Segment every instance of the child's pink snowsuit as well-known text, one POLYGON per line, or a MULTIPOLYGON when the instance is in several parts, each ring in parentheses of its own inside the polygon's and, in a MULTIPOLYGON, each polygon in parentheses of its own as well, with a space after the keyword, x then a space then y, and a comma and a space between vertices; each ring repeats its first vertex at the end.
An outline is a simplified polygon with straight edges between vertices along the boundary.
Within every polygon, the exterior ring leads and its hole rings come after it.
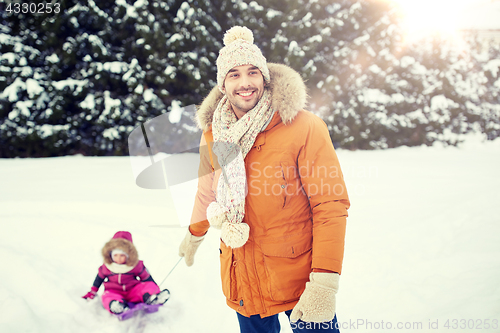
MULTIPOLYGON (((104 280, 104 284, 105 290, 102 296, 102 302, 104 307, 109 311, 109 306, 112 300, 136 303, 145 302, 150 295, 157 294, 161 291, 152 279, 141 260, 139 263, 131 270, 125 273, 113 272, 113 266, 102 265, 99 269, 98 277, 104 280), (141 281, 137 280, 138 277, 141 281)), ((124 265, 114 265, 117 266, 126 266, 124 265)))
POLYGON ((112 300, 135 303, 144 302, 148 299, 150 295, 157 294, 161 291, 158 286, 154 281, 144 265, 143 261, 138 260, 138 254, 132 242, 132 238, 130 232, 120 231, 115 234, 113 238, 103 247, 102 252, 104 260, 104 264, 100 266, 95 280, 93 285, 92 290, 97 291, 103 282, 105 290, 102 296, 102 302, 104 307, 111 312, 109 307, 112 300), (121 265, 113 262, 111 256, 111 251, 118 248, 128 254, 127 264, 121 265))

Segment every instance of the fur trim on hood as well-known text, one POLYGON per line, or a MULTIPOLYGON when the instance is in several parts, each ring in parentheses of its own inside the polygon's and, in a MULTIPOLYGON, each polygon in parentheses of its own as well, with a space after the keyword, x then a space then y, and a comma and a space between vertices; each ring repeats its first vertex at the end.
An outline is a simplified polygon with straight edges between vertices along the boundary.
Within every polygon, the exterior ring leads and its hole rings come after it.
POLYGON ((132 242, 123 238, 113 238, 105 244, 102 250, 102 254, 105 265, 111 265, 113 262, 111 256, 111 250, 118 248, 122 250, 128 254, 128 258, 126 264, 128 266, 135 267, 139 262, 138 253, 135 247, 132 242))
MULTIPOLYGON (((282 64, 267 63, 270 74, 270 84, 266 87, 271 90, 272 98, 272 104, 273 110, 278 111, 282 121, 285 125, 291 123, 299 111, 305 108, 307 98, 306 87, 299 73, 287 66, 282 64)), ((197 112, 197 119, 198 125, 203 131, 207 131, 210 127, 212 123, 213 115, 218 104, 224 95, 220 91, 216 85, 203 101, 197 112)))

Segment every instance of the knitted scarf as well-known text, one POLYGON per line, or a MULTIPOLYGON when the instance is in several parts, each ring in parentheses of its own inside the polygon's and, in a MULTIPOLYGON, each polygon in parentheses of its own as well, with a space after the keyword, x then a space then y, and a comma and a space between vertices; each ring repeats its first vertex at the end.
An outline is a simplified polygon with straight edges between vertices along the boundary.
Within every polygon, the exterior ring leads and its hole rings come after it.
POLYGON ((242 117, 238 119, 232 110, 231 105, 226 96, 221 99, 214 113, 212 127, 214 141, 213 152, 217 155, 219 164, 221 168, 221 175, 218 182, 216 200, 207 207, 207 218, 211 225, 217 228, 221 228, 221 238, 228 247, 237 248, 245 244, 249 236, 249 225, 242 222, 245 212, 245 199, 247 192, 247 183, 244 159, 252 147, 258 134, 266 127, 272 117, 273 113, 271 106, 271 94, 266 88, 262 97, 255 107, 249 111, 242 117))

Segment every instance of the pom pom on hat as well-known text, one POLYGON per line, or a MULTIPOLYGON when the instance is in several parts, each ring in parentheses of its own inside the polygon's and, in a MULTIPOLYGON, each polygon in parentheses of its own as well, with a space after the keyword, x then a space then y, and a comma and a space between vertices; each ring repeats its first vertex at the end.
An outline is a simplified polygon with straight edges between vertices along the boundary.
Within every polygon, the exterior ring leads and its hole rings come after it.
POLYGON ((228 30, 224 35, 223 41, 225 46, 227 46, 233 42, 239 39, 245 40, 252 44, 253 44, 254 40, 253 34, 251 30, 246 27, 239 26, 235 26, 228 30))
POLYGON ((270 83, 270 76, 266 59, 262 54, 261 50, 253 43, 254 39, 252 31, 246 27, 240 26, 234 26, 225 33, 223 40, 225 46, 219 51, 219 55, 216 62, 217 64, 217 84, 221 92, 224 93, 224 81, 227 74, 232 68, 244 65, 252 65, 258 68, 261 72, 265 83, 270 83))

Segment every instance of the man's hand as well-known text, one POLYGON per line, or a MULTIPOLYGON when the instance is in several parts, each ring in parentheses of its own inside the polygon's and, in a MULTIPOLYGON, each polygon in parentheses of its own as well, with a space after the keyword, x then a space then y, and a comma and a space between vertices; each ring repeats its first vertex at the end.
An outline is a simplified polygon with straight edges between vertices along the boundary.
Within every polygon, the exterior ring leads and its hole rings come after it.
POLYGON ((290 316, 290 322, 297 322, 299 319, 305 322, 329 322, 335 317, 335 296, 338 290, 339 278, 339 274, 335 273, 318 273, 312 272, 310 275, 310 282, 306 282, 306 287, 298 302, 294 308, 290 316))
POLYGON ((184 239, 180 245, 179 250, 179 256, 185 258, 186 266, 192 266, 194 262, 194 256, 199 246, 204 239, 204 236, 199 237, 192 235, 188 228, 188 231, 184 239))

